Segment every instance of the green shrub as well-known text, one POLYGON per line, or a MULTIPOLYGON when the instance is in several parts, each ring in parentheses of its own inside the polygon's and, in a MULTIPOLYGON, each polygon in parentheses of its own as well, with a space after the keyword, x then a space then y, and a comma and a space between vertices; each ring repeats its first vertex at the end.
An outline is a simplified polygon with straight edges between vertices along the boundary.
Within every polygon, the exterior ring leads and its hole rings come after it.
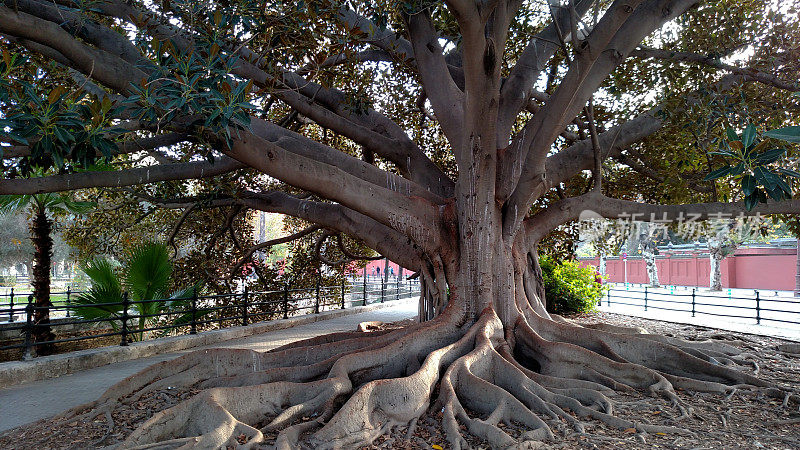
POLYGON ((16 285, 17 281, 17 277, 14 275, 0 275, 0 286, 14 287, 16 285))
POLYGON ((582 267, 575 261, 565 261, 557 262, 548 257, 541 257, 540 262, 544 283, 547 307, 548 312, 561 315, 568 314, 589 312, 595 310, 597 303, 601 298, 607 287, 601 283, 596 282, 596 271, 591 267, 582 267))

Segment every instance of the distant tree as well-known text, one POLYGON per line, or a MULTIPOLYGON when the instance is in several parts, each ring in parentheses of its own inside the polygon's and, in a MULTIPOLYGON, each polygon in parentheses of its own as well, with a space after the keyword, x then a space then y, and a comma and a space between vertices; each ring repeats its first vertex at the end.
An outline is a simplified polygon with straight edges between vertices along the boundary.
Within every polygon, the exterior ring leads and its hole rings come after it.
POLYGON ((4 269, 15 266, 19 264, 29 264, 31 255, 33 254, 33 248, 29 238, 28 221, 24 214, 18 213, 2 213, 0 217, 0 269, 4 269))
MULTIPOLYGON (((33 246, 33 258, 31 282, 36 309, 34 315, 34 323, 40 326, 34 327, 33 336, 35 342, 44 342, 53 340, 55 336, 48 325, 50 323, 49 308, 53 305, 50 301, 50 283, 51 261, 53 246, 52 230, 53 216, 63 216, 69 214, 82 214, 92 209, 95 204, 88 202, 73 201, 65 194, 46 194, 22 195, 0 195, 0 213, 11 213, 25 211, 29 216, 29 225, 30 239, 33 246)), ((53 344, 36 345, 36 352, 40 355, 46 355, 52 353, 54 349, 53 344)))

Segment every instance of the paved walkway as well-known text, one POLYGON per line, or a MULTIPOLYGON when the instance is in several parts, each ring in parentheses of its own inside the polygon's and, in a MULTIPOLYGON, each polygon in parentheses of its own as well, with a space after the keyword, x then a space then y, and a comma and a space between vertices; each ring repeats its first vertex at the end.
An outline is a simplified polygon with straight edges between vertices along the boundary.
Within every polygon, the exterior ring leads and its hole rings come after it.
MULTIPOLYGON (((152 364, 172 359, 192 351, 211 347, 199 347, 182 351, 116 363, 57 378, 22 384, 0 389, 0 432, 58 414, 68 409, 94 400, 110 386, 152 364)), ((375 321, 392 322, 414 317, 417 313, 417 300, 400 301, 394 306, 373 311, 331 319, 239 339, 222 342, 211 346, 215 348, 247 348, 260 351, 265 351, 292 342, 328 333, 343 331, 354 331, 361 321, 375 321)))

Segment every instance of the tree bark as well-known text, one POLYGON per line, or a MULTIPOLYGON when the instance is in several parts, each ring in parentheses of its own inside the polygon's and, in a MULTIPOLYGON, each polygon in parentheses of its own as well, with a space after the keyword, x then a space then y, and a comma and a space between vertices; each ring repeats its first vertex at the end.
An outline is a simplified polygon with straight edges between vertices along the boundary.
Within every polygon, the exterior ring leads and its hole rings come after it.
POLYGON ((649 283, 651 287, 659 287, 660 285, 658 274, 658 270, 656 262, 656 252, 657 248, 653 233, 648 223, 641 223, 640 226, 639 243, 646 268, 648 276, 649 283))
MULTIPOLYGON (((48 218, 44 209, 38 208, 30 226, 31 239, 34 247, 34 255, 31 281, 33 289, 34 304, 36 308, 34 315, 34 321, 35 327, 32 334, 36 343, 51 341, 55 339, 50 327, 49 309, 52 305, 50 298, 50 271, 53 241, 51 237, 52 221, 48 218)), ((48 355, 53 353, 55 349, 53 344, 36 345, 35 351, 39 355, 48 355)))

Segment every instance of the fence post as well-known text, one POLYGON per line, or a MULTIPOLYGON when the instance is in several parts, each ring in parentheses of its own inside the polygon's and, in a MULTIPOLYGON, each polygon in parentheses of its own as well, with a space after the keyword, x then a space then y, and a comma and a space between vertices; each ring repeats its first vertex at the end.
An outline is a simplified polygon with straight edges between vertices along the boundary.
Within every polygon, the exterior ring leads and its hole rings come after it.
POLYGON ((120 346, 128 346, 128 322, 129 298, 127 292, 123 292, 123 307, 121 319, 121 339, 120 346))
POLYGON ((320 285, 321 273, 318 273, 318 276, 316 282, 316 295, 315 310, 315 314, 318 314, 320 311, 320 285))
POLYGON ((647 311, 648 290, 648 287, 645 287, 644 294, 644 311, 647 311))
POLYGON ((284 319, 288 319, 288 293, 289 285, 287 281, 284 286, 283 297, 283 301, 284 319))
POLYGON ((694 287, 692 290, 692 312, 691 310, 692 317, 695 317, 695 310, 696 294, 696 290, 694 287))
POLYGON ((190 334, 196 334, 197 332, 196 322, 197 310, 197 287, 194 285, 193 290, 191 304, 191 317, 190 334))
POLYGON ((611 303, 611 292, 612 288, 608 288, 610 289, 607 292, 607 306, 610 307, 611 303))
POLYGON ((396 280, 396 291, 395 300, 399 300, 400 298, 400 277, 399 274, 396 280))
POLYGON ((756 294, 756 316, 757 324, 760 324, 761 319, 760 298, 760 292, 756 290, 755 292, 756 294))
POLYGON ((343 277, 341 283, 341 309, 345 309, 345 282, 346 278, 343 273, 343 277))
POLYGON ((67 308, 66 309, 66 317, 69 318, 70 316, 70 307, 69 309, 70 304, 71 290, 69 285, 67 286, 66 297, 66 304, 67 308))
POLYGON ((367 275, 366 268, 365 266, 363 273, 363 292, 362 290, 363 298, 363 306, 367 306, 367 275))
POLYGON ((248 286, 244 286, 243 297, 243 302, 242 321, 242 325, 247 327, 248 323, 248 286))
POLYGON ((32 340, 33 318, 35 308, 33 304, 33 297, 31 294, 28 298, 28 303, 25 309, 26 315, 26 323, 25 332, 24 347, 23 360, 26 361, 33 359, 32 344, 32 340))
POLYGON ((386 285, 385 281, 387 281, 382 277, 380 278, 381 284, 381 303, 384 303, 385 299, 385 291, 386 285))
POLYGON ((10 291, 10 301, 9 318, 9 322, 14 322, 15 318, 14 311, 14 288, 12 287, 10 291))

